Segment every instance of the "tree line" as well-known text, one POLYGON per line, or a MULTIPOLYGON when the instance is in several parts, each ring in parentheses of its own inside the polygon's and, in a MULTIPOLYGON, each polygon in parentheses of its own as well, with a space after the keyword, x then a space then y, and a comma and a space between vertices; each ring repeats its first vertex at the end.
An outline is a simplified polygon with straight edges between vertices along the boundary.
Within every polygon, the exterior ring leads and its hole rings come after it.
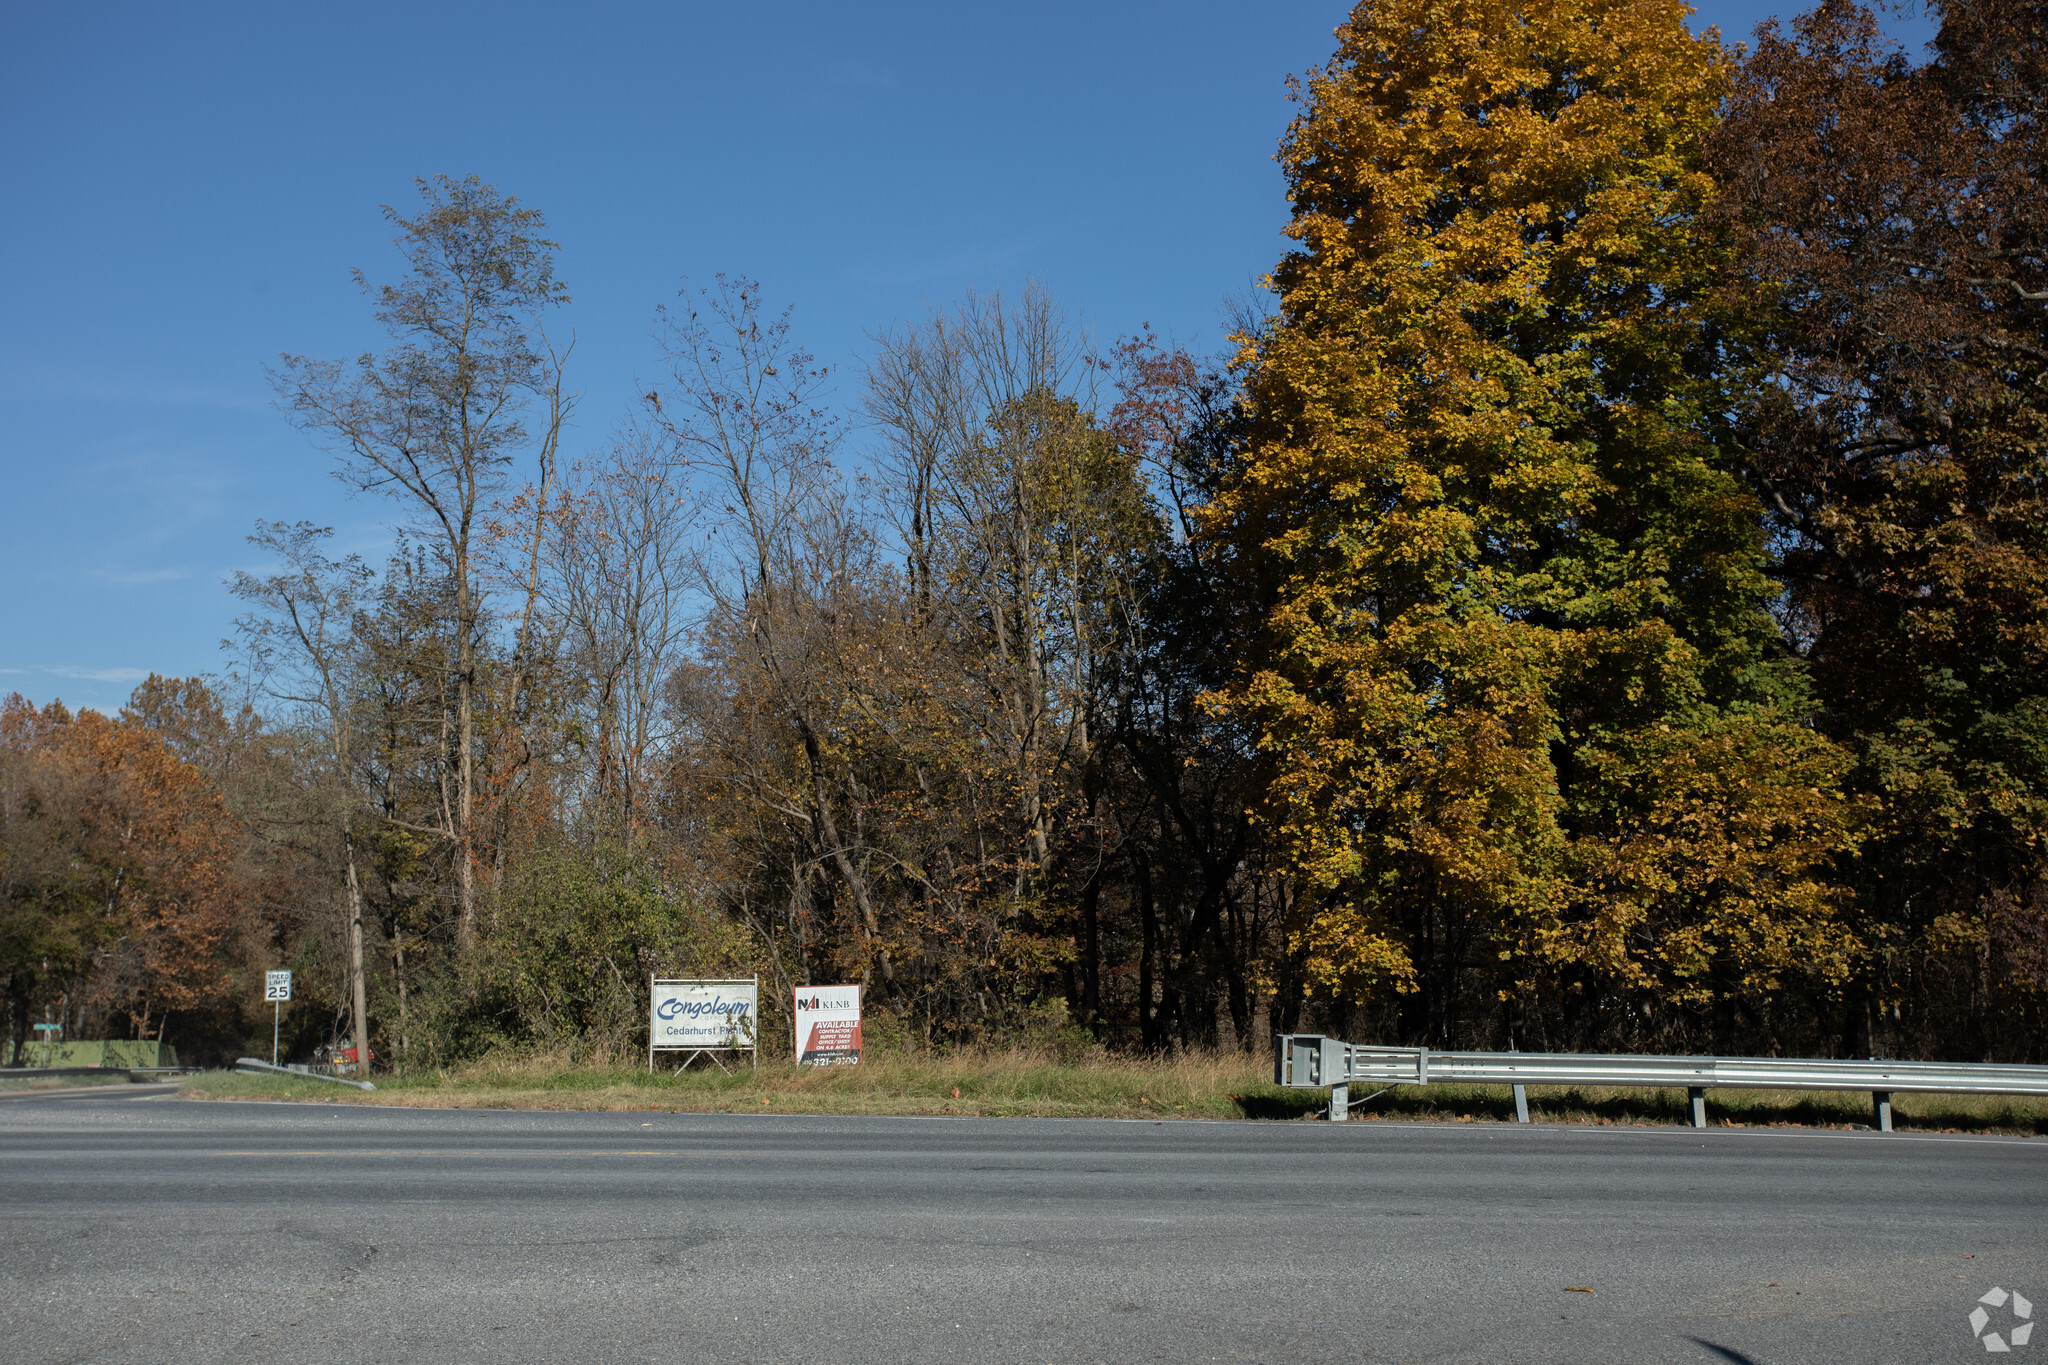
POLYGON ((1948 0, 1924 61, 1889 45, 1870 10, 1831 0, 1740 50, 1687 30, 1678 0, 1375 0, 1351 14, 1280 143, 1294 243, 1213 358, 1141 334, 1101 350, 1046 288, 968 296, 877 334, 859 375, 832 377, 754 281, 724 277, 657 310, 662 377, 604 439, 577 451, 572 347, 549 324, 567 298, 540 213, 477 178, 424 180, 416 213, 387 209, 406 268, 396 284, 362 283, 390 345, 348 363, 287 355, 272 372, 280 406, 359 494, 389 499, 401 536, 383 563, 339 555, 316 520, 262 522, 251 539, 272 568, 229 584, 243 611, 221 679, 149 680, 115 719, 11 698, 0 717, 0 939, 16 1046, 33 1019, 226 1051, 250 1032, 261 967, 296 964, 314 1003, 300 1045, 345 1041, 397 1066, 437 1065, 499 1048, 640 1046, 647 975, 760 975, 770 1007, 800 984, 858 980, 883 1044, 1245 1049, 1293 1028, 1440 1046, 2040 1059, 2048 978, 2048 508, 2048 5, 1948 0))

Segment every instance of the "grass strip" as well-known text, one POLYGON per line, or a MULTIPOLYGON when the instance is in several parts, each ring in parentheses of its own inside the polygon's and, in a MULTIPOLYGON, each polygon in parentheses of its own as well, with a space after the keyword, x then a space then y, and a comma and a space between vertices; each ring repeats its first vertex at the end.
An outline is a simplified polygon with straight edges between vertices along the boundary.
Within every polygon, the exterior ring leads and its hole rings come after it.
POLYGON ((378 1090, 363 1093, 291 1078, 211 1072, 190 1079, 179 1094, 191 1098, 281 1098, 407 1106, 542 1109, 1049 1117, 1243 1118, 1249 1106, 1261 1117, 1297 1117, 1320 1109, 1320 1094, 1279 1090, 1259 1063, 1237 1056, 1191 1056, 1162 1061, 1104 1058, 1068 1063, 1030 1053, 958 1052, 913 1058, 871 1053, 859 1067, 800 1069, 785 1061, 725 1074, 703 1064, 677 1075, 666 1067, 651 1075, 641 1066, 564 1065, 558 1057, 491 1058, 452 1070, 404 1076, 376 1076, 378 1090))
MULTIPOLYGON (((1320 1117, 1327 1092, 1275 1088, 1268 1064, 1238 1055, 1190 1055, 1166 1059, 1095 1057, 1068 1062, 1029 1052, 962 1051, 918 1056, 872 1054, 858 1067, 802 1070, 784 1061, 726 1074, 702 1064, 682 1074, 627 1064, 575 1061, 560 1054, 497 1056, 443 1071, 376 1077, 376 1092, 274 1076, 211 1072, 192 1077, 179 1091, 180 1098, 302 1100, 331 1104, 548 1110, 908 1115, 979 1117, 1083 1117, 1296 1120, 1320 1117)), ((1894 1127, 1906 1131, 2048 1134, 2048 1098, 1899 1094, 1894 1096, 1894 1127)), ((1717 1125, 1852 1128, 1870 1124, 1870 1098, 1863 1092, 1709 1091, 1709 1121, 1717 1125)), ((1539 1123, 1680 1125, 1688 1120, 1686 1091, 1579 1087, 1529 1087, 1531 1115, 1539 1123)), ((1370 1121, 1512 1122, 1513 1104, 1509 1086, 1438 1085, 1394 1088, 1353 1109, 1352 1118, 1370 1121)))

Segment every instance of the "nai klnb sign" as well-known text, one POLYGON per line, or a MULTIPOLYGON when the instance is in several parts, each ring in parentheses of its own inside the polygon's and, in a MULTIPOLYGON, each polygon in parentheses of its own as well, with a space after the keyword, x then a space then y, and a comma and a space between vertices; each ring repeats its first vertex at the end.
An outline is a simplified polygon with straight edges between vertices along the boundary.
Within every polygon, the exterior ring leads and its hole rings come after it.
POLYGON ((799 987, 795 992, 793 1016, 797 1064, 808 1066, 856 1065, 860 1062, 861 1036, 861 986, 849 985, 799 987))

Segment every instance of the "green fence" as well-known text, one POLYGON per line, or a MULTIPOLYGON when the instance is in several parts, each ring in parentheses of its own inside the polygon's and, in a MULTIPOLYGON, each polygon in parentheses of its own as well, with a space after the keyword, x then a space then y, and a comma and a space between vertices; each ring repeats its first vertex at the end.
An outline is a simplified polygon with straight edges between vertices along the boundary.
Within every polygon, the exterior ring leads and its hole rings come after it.
POLYGON ((155 1041, 114 1040, 81 1040, 54 1043, 32 1042, 23 1046, 21 1060, 22 1066, 39 1068, 102 1067, 113 1069, 175 1067, 178 1063, 175 1047, 155 1041))

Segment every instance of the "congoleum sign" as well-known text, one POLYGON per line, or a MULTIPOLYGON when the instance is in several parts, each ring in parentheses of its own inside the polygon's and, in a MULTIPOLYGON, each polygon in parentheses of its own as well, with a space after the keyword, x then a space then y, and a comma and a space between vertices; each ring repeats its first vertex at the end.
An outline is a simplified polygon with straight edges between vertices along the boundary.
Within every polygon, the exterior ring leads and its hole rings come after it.
POLYGON ((855 985, 797 987, 794 997, 794 1032, 797 1064, 813 1066, 857 1065, 861 1057, 861 986, 855 985))
POLYGON ((656 980, 651 983, 650 1050, 752 1049, 756 1044, 756 1024, 758 1017, 758 980, 656 980))

